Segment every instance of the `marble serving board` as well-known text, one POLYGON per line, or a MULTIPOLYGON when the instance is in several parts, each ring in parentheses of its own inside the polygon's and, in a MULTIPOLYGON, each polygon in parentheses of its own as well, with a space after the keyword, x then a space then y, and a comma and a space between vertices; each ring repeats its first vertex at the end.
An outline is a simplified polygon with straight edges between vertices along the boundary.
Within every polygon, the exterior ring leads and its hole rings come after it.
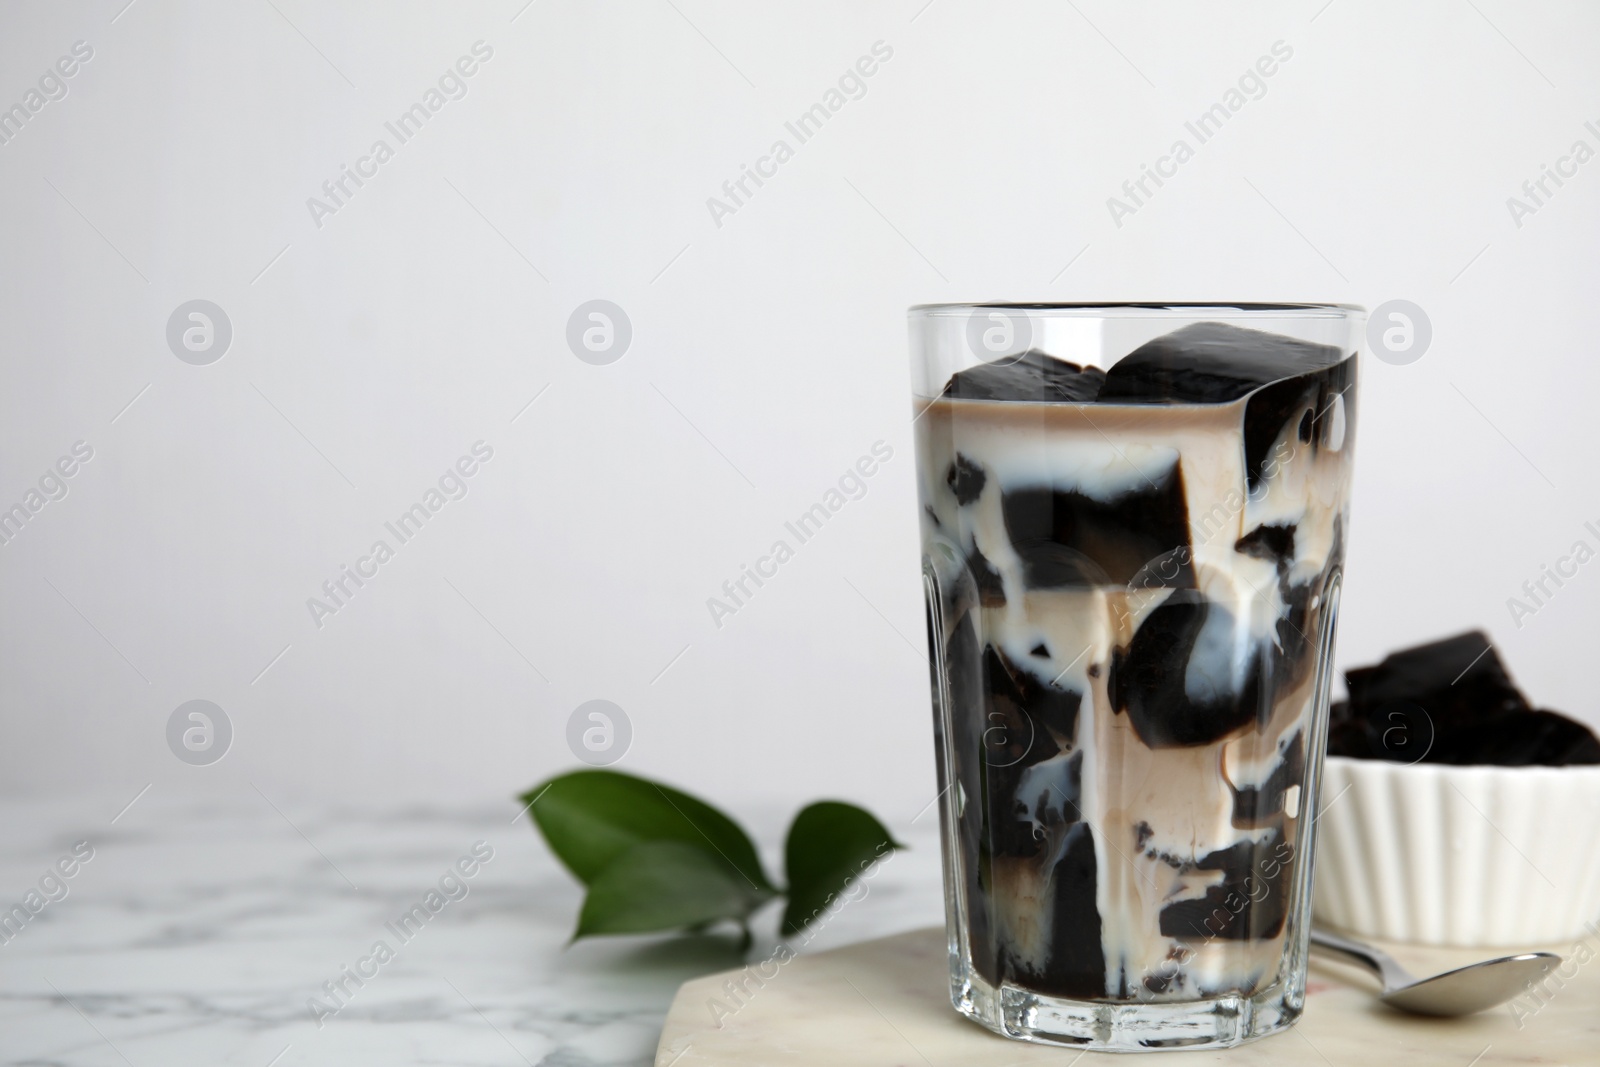
MULTIPOLYGON (((671 1006, 657 1052, 656 1067, 764 1067, 768 1065, 818 1065, 822 1067, 1014 1067, 1127 1062, 1126 1054, 1095 1054, 1004 1039, 960 1017, 949 1004, 944 930, 930 928, 766 965, 763 973, 778 973, 740 999, 730 996, 725 984, 744 972, 725 972, 685 982, 671 1006)), ((1574 952, 1574 945, 1546 946, 1568 958, 1540 1001, 1531 995, 1496 1009, 1461 1019, 1443 1020, 1404 1015, 1375 1001, 1376 982, 1359 969, 1313 957, 1305 1015, 1290 1031, 1227 1051, 1142 1053, 1168 1058, 1175 1067, 1278 1065, 1332 1067, 1401 1063, 1411 1067, 1493 1067, 1501 1064, 1600 1065, 1600 957, 1600 938, 1574 952)), ((1385 946, 1417 974, 1430 974, 1483 959, 1495 952, 1385 946)))

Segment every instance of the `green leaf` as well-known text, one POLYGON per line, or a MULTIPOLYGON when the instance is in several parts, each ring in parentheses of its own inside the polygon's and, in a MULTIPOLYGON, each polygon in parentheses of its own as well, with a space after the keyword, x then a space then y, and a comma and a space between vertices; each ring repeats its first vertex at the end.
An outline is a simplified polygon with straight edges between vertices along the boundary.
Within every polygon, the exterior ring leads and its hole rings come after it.
POLYGON ((685 793, 645 779, 606 769, 584 769, 559 776, 521 796, 543 836, 556 855, 580 881, 589 886, 622 854, 642 842, 678 842, 704 849, 726 861, 745 880, 745 888, 769 894, 777 891, 764 873, 751 839, 735 822, 717 809, 685 793))
POLYGON ((845 802, 825 801, 810 804, 799 812, 790 827, 786 843, 785 860, 789 889, 782 929, 783 937, 793 936, 819 917, 833 899, 866 868, 895 849, 907 847, 894 841, 885 827, 867 811, 845 802))
POLYGON ((593 935, 645 933, 705 926, 719 920, 732 920, 744 925, 750 914, 773 895, 770 891, 753 889, 741 874, 708 849, 677 841, 649 841, 632 845, 613 859, 590 884, 573 940, 593 935))

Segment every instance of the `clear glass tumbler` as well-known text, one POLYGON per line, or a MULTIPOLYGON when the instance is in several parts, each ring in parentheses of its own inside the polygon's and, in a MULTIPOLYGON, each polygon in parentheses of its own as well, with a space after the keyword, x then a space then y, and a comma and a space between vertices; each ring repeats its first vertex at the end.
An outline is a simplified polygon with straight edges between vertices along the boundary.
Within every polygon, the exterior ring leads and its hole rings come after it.
POLYGON ((1292 1025, 1304 1002, 1314 815, 1327 726, 1331 653, 1341 581, 1355 419, 1356 352, 1365 312, 1339 305, 979 305, 925 305, 910 310, 921 521, 943 836, 952 999, 960 1013, 1006 1036, 1106 1050, 1227 1047, 1292 1025))

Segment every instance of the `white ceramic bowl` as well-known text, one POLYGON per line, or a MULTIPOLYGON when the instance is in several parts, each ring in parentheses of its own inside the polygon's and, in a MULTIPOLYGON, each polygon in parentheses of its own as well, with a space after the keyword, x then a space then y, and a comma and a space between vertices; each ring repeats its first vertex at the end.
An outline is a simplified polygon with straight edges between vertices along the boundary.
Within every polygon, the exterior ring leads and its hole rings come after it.
POLYGON ((1326 759, 1317 825, 1313 908, 1317 920, 1361 936, 1434 945, 1520 947, 1571 940, 1600 918, 1600 766, 1546 767, 1449 766, 1331 757, 1326 759))

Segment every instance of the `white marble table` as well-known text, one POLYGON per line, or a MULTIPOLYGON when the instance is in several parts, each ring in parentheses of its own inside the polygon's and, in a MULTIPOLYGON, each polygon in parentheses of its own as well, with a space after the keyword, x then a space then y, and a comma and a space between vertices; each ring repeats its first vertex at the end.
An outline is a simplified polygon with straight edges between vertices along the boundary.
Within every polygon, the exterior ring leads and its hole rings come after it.
MULTIPOLYGON (((651 1063, 667 1008, 683 980, 728 967, 732 958, 703 941, 666 943, 640 939, 592 941, 565 948, 581 894, 512 803, 476 809, 305 808, 254 793, 216 801, 163 797, 159 786, 111 822, 128 798, 0 803, 0 903, 16 904, 77 841, 88 841, 95 854, 64 880, 67 896, 48 903, 0 947, 0 1063, 71 1067, 274 1067, 429 1064, 572 1067, 651 1063), (494 854, 465 884, 467 895, 444 905, 404 943, 388 928, 481 840, 494 854), (319 1027, 307 1001, 365 956, 374 975, 358 988, 347 978, 348 1003, 319 1027), (398 950, 388 963, 371 960, 379 939, 398 950)), ((914 847, 884 866, 868 896, 834 916, 807 952, 941 921, 934 819, 915 824, 891 819, 893 832, 914 847)), ((747 823, 767 847, 781 840, 782 813, 747 823)))

